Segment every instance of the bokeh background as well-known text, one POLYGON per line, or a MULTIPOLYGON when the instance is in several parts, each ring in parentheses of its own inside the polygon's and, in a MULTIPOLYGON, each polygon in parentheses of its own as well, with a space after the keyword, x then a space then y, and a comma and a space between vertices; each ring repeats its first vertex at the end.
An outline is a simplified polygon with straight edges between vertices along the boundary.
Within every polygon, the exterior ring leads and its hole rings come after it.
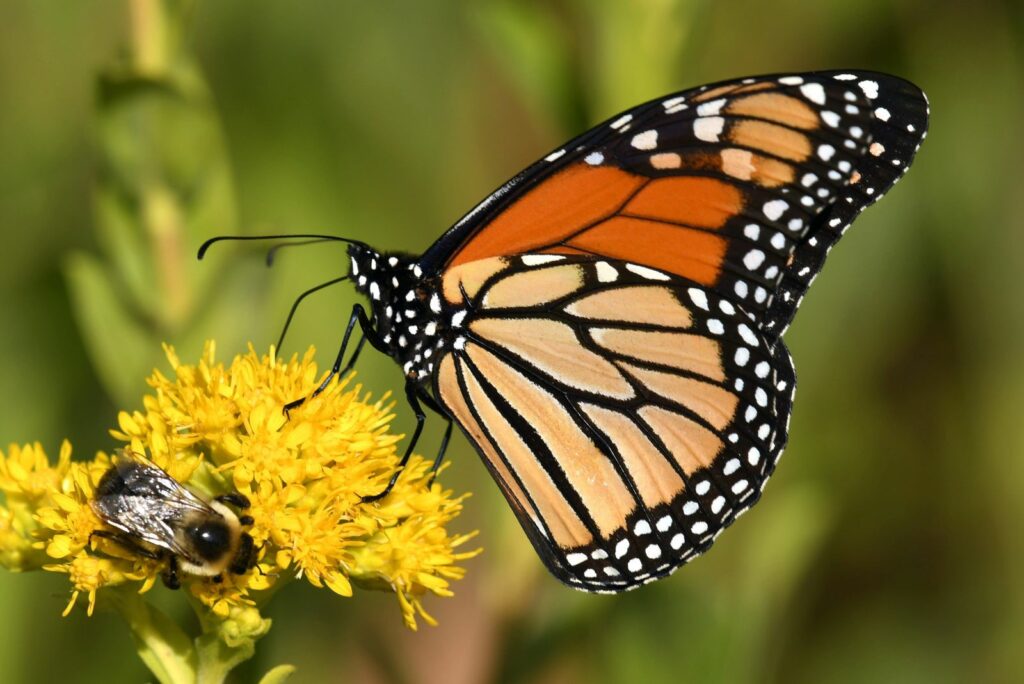
MULTIPOLYGON (((204 338, 217 338, 220 358, 273 342, 294 295, 345 271, 342 248, 330 245, 286 250, 270 271, 257 251, 229 246, 196 265, 193 251, 204 238, 225 233, 325 231, 370 241, 383 248, 420 251, 487 192, 568 137, 630 105, 683 87, 753 73, 850 67, 890 71, 917 82, 932 98, 932 131, 907 179, 862 218, 833 254, 787 336, 800 376, 790 446, 761 503, 700 559, 670 579, 620 597, 590 596, 567 590, 546 574, 478 459, 461 437, 453 444, 447 483, 475 493, 459 526, 480 529, 485 554, 472 562, 453 599, 429 603, 442 625, 405 632, 390 596, 359 595, 351 601, 293 585, 268 605, 275 627, 236 679, 249 682, 278 662, 298 664, 294 682, 863 682, 1021 681, 1024 677, 1024 305, 1020 297, 1024 260, 1024 8, 1017 2, 936 0, 787 2, 674 0, 203 2, 163 0, 85 0, 73 3, 6 0, 0 11, 0 443, 40 440, 54 456, 66 436, 81 457, 111 446, 116 411, 140 406, 145 375, 162 361, 161 340, 195 360, 204 338)), ((0 679, 6 682, 146 681, 125 628, 113 615, 59 617, 68 589, 63 575, 0 575, 0 679)), ((343 285, 318 295, 300 311, 284 351, 317 345, 322 364, 331 363, 354 292, 343 285)), ((360 363, 361 380, 376 393, 401 387, 400 371, 369 352, 360 363)), ((163 603, 185 616, 185 603, 168 594, 163 603)), ((410 413, 398 406, 398 428, 411 426, 410 413)))

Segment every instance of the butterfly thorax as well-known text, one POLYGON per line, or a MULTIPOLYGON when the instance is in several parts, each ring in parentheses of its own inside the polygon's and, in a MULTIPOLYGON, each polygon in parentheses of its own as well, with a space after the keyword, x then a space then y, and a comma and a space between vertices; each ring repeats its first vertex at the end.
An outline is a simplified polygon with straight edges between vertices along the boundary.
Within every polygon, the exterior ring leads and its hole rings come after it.
POLYGON ((350 276, 358 291, 369 298, 376 334, 386 347, 387 353, 399 363, 408 378, 418 381, 425 381, 433 367, 432 358, 436 356, 441 324, 437 297, 431 279, 425 279, 416 256, 402 253, 380 253, 360 243, 349 246, 350 276))

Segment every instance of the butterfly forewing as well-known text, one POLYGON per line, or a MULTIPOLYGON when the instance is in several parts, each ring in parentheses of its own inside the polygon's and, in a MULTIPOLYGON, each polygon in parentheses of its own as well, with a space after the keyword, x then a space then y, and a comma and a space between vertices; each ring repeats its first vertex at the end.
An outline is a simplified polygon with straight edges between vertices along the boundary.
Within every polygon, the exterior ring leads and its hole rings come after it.
POLYGON ((646 103, 601 125, 552 153, 505 186, 447 233, 424 257, 424 264, 455 267, 496 256, 529 253, 592 255, 643 265, 691 280, 745 308, 769 337, 777 337, 787 325, 811 279, 821 267, 826 252, 853 218, 888 189, 910 164, 927 126, 927 104, 920 90, 895 77, 859 72, 823 72, 740 80, 688 91, 646 103))
POLYGON ((557 577, 585 589, 598 591, 628 588, 668 573, 708 547, 716 534, 755 501, 783 446, 794 382, 789 357, 781 343, 772 350, 742 309, 696 283, 640 265, 613 260, 542 254, 480 260, 450 269, 442 279, 446 305, 462 311, 451 349, 437 360, 435 393, 481 452, 542 558, 557 577))

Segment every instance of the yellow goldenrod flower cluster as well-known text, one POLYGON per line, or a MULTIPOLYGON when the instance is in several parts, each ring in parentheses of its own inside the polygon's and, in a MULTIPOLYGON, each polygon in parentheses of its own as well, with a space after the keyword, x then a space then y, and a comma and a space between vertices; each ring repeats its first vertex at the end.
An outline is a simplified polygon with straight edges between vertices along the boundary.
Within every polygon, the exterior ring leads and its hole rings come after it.
MULTIPOLYGON (((353 585, 395 592, 406 624, 415 630, 418 616, 433 624, 421 602, 426 595, 450 596, 449 582, 465 574, 459 563, 479 552, 461 550, 473 534, 453 535, 445 527, 460 512, 465 495, 456 497, 433 479, 429 462, 414 454, 392 491, 380 501, 365 504, 362 498, 382 491, 399 465, 398 436, 390 433, 391 406, 386 397, 373 402, 347 380, 333 383, 286 416, 281 409, 289 400, 310 396, 319 379, 312 349, 301 359, 285 361, 250 350, 227 366, 214 360, 214 345, 209 342, 198 365, 183 365, 171 348, 166 349, 174 377, 155 371, 141 411, 120 413, 113 436, 135 453, 146 457, 196 494, 208 498, 235 490, 249 498, 253 540, 260 550, 257 568, 244 575, 227 575, 221 583, 182 574, 183 586, 217 619, 232 622, 222 633, 258 636, 270 626, 257 613, 267 590, 295 578, 344 596, 352 596, 353 585)), ((90 615, 104 588, 135 582, 140 592, 149 591, 160 575, 162 564, 92 534, 104 527, 90 505, 97 483, 111 465, 111 456, 101 452, 91 461, 71 461, 71 445, 63 443, 56 463, 51 463, 40 445, 12 446, 0 456, 0 489, 6 499, 0 509, 0 564, 12 570, 44 569, 68 574, 73 593, 65 614, 84 596, 90 615)))

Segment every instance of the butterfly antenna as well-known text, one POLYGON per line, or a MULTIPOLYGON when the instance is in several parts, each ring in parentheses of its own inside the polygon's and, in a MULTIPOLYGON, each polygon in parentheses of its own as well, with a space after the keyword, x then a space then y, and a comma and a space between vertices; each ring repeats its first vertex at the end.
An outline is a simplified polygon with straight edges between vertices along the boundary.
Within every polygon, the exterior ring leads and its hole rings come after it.
POLYGON ((294 234, 288 235, 243 236, 220 236, 208 239, 200 246, 197 256, 199 260, 203 259, 208 249, 214 244, 223 241, 246 241, 269 240, 293 240, 295 239, 313 241, 334 241, 365 246, 363 242, 358 241, 331 235, 315 234, 294 234))
POLYGON ((291 247, 297 247, 329 241, 323 238, 319 238, 317 239, 311 239, 298 242, 283 243, 273 246, 267 251, 266 258, 266 265, 270 268, 273 264, 279 251, 284 248, 291 247))
POLYGON ((301 293, 294 302, 286 319, 286 321, 280 334, 275 348, 279 354, 282 347, 283 341, 298 307, 306 297, 328 287, 349 279, 348 275, 336 278, 309 289, 301 293))

